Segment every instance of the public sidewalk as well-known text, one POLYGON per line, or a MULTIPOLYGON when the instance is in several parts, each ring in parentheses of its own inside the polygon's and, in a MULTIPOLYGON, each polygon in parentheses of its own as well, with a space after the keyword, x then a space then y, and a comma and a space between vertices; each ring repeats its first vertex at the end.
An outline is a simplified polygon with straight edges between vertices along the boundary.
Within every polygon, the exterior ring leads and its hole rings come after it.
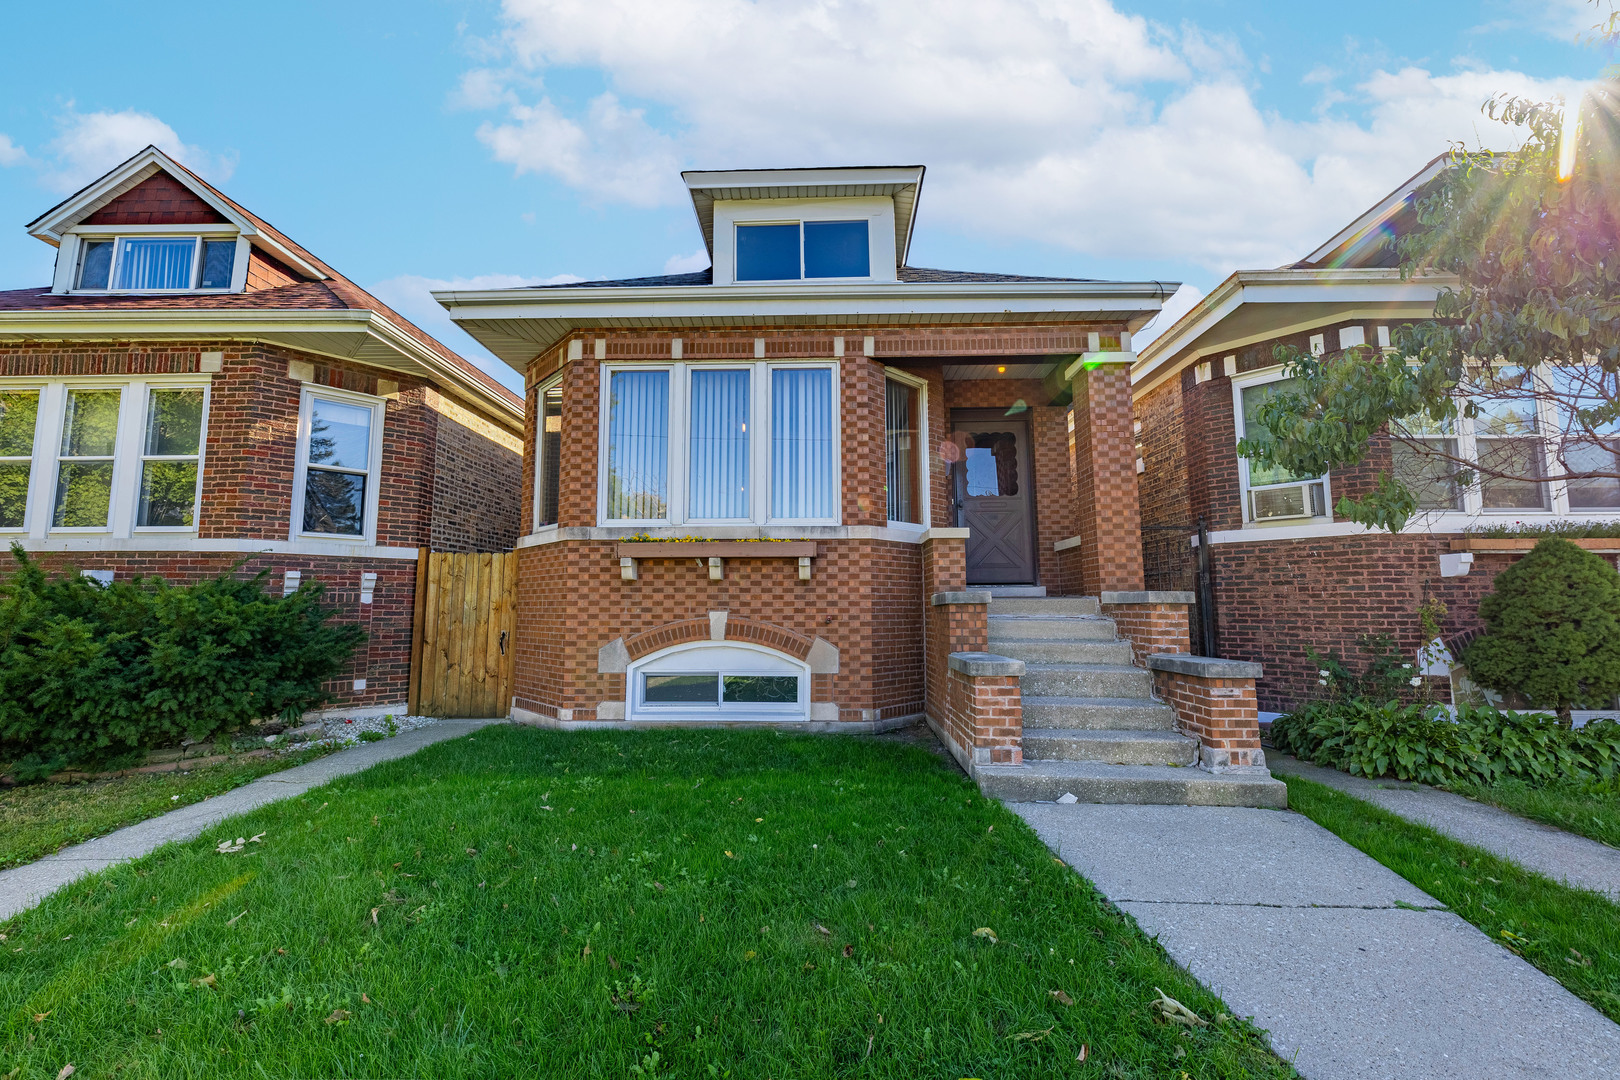
POLYGON ((312 762, 260 778, 237 789, 124 828, 25 865, 0 872, 0 922, 26 910, 60 888, 85 875, 149 853, 165 843, 189 841, 225 819, 298 794, 379 763, 405 757, 432 744, 463 736, 501 720, 445 720, 385 740, 349 747, 312 762))
POLYGON ((1160 941, 1174 960, 1268 1034, 1274 1049, 1311 1080, 1406 1080, 1466 1077, 1602 1080, 1620 1076, 1620 1028, 1523 960, 1514 956, 1415 886, 1298 813, 1244 808, 1027 803, 1007 804, 1031 825, 1051 849, 1160 941))
POLYGON ((1383 779, 1373 780, 1310 764, 1273 751, 1266 756, 1273 771, 1317 782, 1373 804, 1385 810, 1513 862, 1526 869, 1579 888, 1599 892, 1620 903, 1620 849, 1525 818, 1457 794, 1414 783, 1383 779))

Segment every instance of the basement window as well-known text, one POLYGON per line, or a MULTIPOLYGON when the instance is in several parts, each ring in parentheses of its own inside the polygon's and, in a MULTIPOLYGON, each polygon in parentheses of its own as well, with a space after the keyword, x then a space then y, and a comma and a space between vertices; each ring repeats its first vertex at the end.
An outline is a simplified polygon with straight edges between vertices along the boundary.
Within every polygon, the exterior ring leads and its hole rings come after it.
POLYGON ((775 720, 801 718, 808 712, 809 673, 802 663, 763 647, 733 643, 694 642, 658 652, 632 666, 628 680, 630 716, 646 719, 683 720, 748 719, 775 720))

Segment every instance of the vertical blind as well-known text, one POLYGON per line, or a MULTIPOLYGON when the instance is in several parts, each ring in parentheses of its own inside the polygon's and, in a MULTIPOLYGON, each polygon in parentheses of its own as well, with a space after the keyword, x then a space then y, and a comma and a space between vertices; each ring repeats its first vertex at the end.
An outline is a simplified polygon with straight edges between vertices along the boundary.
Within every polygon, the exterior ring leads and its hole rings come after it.
POLYGON ((689 517, 696 519, 732 519, 749 517, 749 416, 750 372, 746 370, 694 370, 691 375, 689 415, 689 517))
POLYGON ((890 379, 886 384, 886 454, 888 519, 892 521, 919 523, 917 449, 919 444, 917 394, 914 388, 890 379))
POLYGON ((189 289, 191 285, 192 266, 196 250, 196 239, 179 238, 122 239, 115 287, 122 289, 189 289))
POLYGON ((831 370, 824 368, 778 368, 771 372, 772 431, 771 476, 772 517, 779 519, 824 519, 836 516, 834 437, 834 414, 831 370))
POLYGON ((608 435, 607 519, 659 519, 667 516, 669 389, 669 371, 616 371, 611 374, 608 435))

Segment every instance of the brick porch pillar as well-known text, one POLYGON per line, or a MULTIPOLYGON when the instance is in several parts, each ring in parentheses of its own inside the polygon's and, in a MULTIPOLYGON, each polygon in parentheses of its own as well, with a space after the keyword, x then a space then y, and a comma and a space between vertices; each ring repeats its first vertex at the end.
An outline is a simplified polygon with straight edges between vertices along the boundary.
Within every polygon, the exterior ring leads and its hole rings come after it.
POLYGON ((1141 591, 1144 587, 1135 444, 1133 433, 1130 367, 1137 357, 1129 349, 1128 335, 1122 335, 1121 350, 1085 353, 1072 364, 1067 374, 1072 381, 1074 422, 1074 481, 1079 543, 1067 554, 1078 563, 1081 594, 1097 595, 1104 591, 1141 591))

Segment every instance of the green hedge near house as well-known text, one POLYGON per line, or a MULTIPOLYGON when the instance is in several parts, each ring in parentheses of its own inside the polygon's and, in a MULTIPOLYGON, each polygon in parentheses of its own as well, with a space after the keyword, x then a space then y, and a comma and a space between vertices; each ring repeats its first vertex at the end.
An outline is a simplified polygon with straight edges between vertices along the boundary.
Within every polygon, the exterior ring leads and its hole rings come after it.
POLYGON ((342 670, 365 634, 358 626, 330 623, 331 612, 320 605, 321 586, 310 582, 286 597, 266 594, 263 574, 247 580, 226 576, 178 587, 154 578, 105 585, 74 575, 51 577, 14 544, 15 571, 0 584, 0 762, 14 762, 20 779, 72 765, 104 762, 184 739, 201 740, 240 728, 257 719, 301 712, 326 700, 323 684, 342 670))
POLYGON ((1487 707, 1457 706, 1453 719, 1442 706, 1352 699, 1313 702, 1272 723, 1271 745, 1302 760, 1367 777, 1387 776, 1439 786, 1488 785, 1504 779, 1519 779, 1534 784, 1572 780, 1613 778, 1620 769, 1620 721, 1599 718, 1579 728, 1570 728, 1551 715, 1507 712, 1487 707))

